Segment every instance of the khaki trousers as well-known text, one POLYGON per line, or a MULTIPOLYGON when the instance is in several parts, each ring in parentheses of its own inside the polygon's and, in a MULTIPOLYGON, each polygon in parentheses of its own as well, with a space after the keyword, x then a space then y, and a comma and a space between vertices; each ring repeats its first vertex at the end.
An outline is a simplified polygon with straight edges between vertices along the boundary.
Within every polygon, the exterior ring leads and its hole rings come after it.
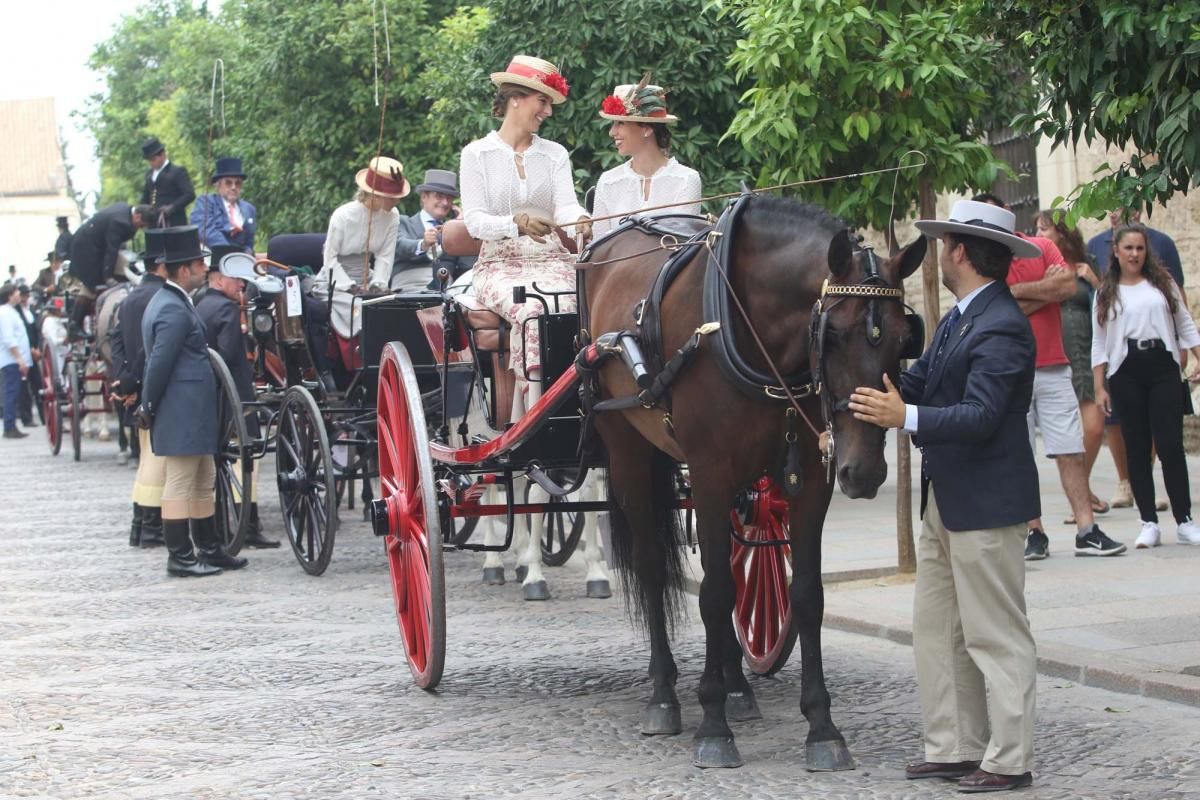
POLYGON ((1032 770, 1036 692, 1036 656, 1024 599, 1024 524, 992 529, 948 532, 944 527, 931 485, 918 548, 918 568, 914 602, 913 641, 924 729, 925 758, 932 762, 982 761, 981 768, 997 774, 1016 775, 1032 770))
POLYGON ((131 498, 132 502, 144 507, 161 507, 163 490, 165 482, 165 462, 163 458, 154 454, 151 447, 149 431, 138 427, 138 435, 140 446, 140 453, 131 498))
POLYGON ((165 456, 165 483, 162 495, 162 515, 165 520, 203 519, 215 515, 215 465, 213 455, 197 455, 193 456, 165 456))

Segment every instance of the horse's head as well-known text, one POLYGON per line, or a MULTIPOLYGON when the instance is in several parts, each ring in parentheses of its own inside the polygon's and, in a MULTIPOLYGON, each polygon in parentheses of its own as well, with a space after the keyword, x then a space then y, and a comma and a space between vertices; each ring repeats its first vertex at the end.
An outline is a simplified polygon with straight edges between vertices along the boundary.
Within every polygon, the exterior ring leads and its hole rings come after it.
POLYGON ((849 230, 842 230, 831 239, 828 250, 829 278, 813 311, 810 341, 810 360, 819 389, 825 422, 832 431, 838 481, 843 493, 852 498, 872 498, 886 477, 883 429, 855 419, 847 406, 854 388, 865 385, 883 390, 882 375, 886 372, 897 385, 900 359, 919 355, 924 339, 919 317, 908 313, 898 290, 903 280, 916 270, 926 254, 926 240, 922 236, 891 258, 883 259, 869 248, 858 245, 849 230))

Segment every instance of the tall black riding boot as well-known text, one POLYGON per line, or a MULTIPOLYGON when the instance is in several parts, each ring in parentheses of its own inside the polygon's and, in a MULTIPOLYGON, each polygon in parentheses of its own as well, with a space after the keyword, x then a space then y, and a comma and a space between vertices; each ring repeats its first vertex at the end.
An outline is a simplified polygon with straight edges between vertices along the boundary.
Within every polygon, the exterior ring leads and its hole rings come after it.
POLYGON ((140 542, 141 548, 151 548, 163 545, 164 541, 163 522, 161 515, 161 507, 155 507, 141 506, 142 516, 140 542))
POLYGON ((201 562, 227 570, 238 570, 248 565, 248 560, 244 558, 231 556, 226 553, 218 540, 214 516, 192 520, 192 530, 196 548, 197 556, 201 562))
POLYGON ((262 534, 257 503, 251 503, 250 510, 250 518, 247 532, 244 543, 246 547, 260 549, 268 549, 281 547, 279 540, 272 540, 265 538, 262 534))
POLYGON ((141 506, 135 502, 133 505, 133 513, 130 531, 129 545, 132 547, 138 547, 140 543, 143 520, 143 510, 141 506))
POLYGON ((221 569, 200 561, 196 557, 189 534, 189 520, 163 520, 162 526, 164 539, 168 553, 167 569, 168 575, 183 577, 216 575, 221 573, 221 569))

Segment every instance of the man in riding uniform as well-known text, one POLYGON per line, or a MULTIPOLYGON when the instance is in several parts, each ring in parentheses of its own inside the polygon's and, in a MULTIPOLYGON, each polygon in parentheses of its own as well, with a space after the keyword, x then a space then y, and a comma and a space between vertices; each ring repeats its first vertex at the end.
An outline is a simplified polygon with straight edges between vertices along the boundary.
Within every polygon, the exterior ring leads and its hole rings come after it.
POLYGON ((471 268, 475 261, 474 257, 445 255, 438 242, 442 225, 448 220, 457 218, 461 212, 454 206, 454 200, 459 197, 456 172, 445 170, 431 169, 426 171, 424 183, 416 187, 421 199, 421 210, 412 216, 401 216, 397 235, 395 257, 389 287, 394 291, 419 291, 439 288, 437 276, 439 269, 446 268, 451 282, 471 268))
POLYGON ((67 216, 58 216, 56 219, 56 225, 59 232, 54 249, 60 261, 68 259, 70 255, 73 236, 69 228, 69 222, 67 216))
POLYGON ((131 207, 128 203, 118 202, 98 211, 76 231, 71 244, 70 273, 82 285, 72 313, 72 322, 77 330, 81 327, 83 319, 91 312, 100 287, 113 281, 115 269, 120 251, 137 231, 154 226, 155 210, 147 204, 131 207))
MULTIPOLYGON (((241 252, 236 247, 218 248, 213 250, 208 275, 208 289, 196 303, 196 313, 204 324, 208 347, 218 353, 229 369, 241 402, 251 402, 255 400, 251 363, 248 357, 245 338, 242 328, 240 297, 243 288, 241 280, 223 274, 220 269, 220 258, 231 252, 241 252)), ((244 545, 253 548, 278 548, 281 542, 263 537, 258 512, 256 474, 251 481, 250 523, 244 545)), ((244 414, 248 436, 256 439, 260 434, 257 415, 253 412, 244 414)))
POLYGON ((227 157, 217 159, 215 172, 211 181, 217 191, 198 197, 191 213, 190 221, 200 229, 201 239, 210 249, 227 248, 226 252, 236 251, 253 253, 256 229, 256 210, 254 206, 241 198, 245 177, 240 158, 227 157))
POLYGON ((59 256, 58 251, 54 250, 49 252, 46 258, 47 266, 41 269, 33 284, 33 289, 44 295, 52 294, 56 290, 59 275, 62 269, 63 258, 59 256))
POLYGON ((215 517, 215 460, 220 436, 216 402, 216 386, 203 325, 194 308, 191 293, 206 281, 208 251, 200 245, 198 230, 193 226, 163 229, 162 259, 167 273, 166 282, 147 305, 141 327, 146 355, 138 414, 141 425, 150 427, 150 444, 165 461, 165 478, 162 498, 163 536, 168 554, 167 571, 170 576, 206 576, 246 566, 247 560, 228 555, 220 544, 215 517))
POLYGON ((956 201, 948 221, 917 221, 921 233, 943 240, 939 261, 945 285, 958 301, 938 326, 932 345, 901 377, 899 392, 885 373, 883 391, 860 386, 851 397, 850 408, 857 418, 883 427, 904 428, 922 451, 922 518, 913 614, 913 642, 924 729, 925 760, 907 766, 908 779, 957 778, 964 792, 997 791, 1031 785, 1036 691, 1036 657, 1024 599, 1026 521, 1040 516, 1038 476, 1026 420, 1033 394, 1036 347, 1030 324, 1005 282, 1013 257, 1034 258, 1041 254, 1037 246, 1014 235, 1015 216, 1006 209, 982 202, 956 201))
POLYGON ((155 207, 155 219, 160 215, 165 219, 164 226, 184 226, 188 224, 187 208, 196 198, 195 190, 186 169, 179 165, 171 163, 167 156, 164 145, 155 137, 151 137, 142 144, 143 156, 149 166, 145 179, 141 203, 155 207))
MULTIPOLYGON (((110 331, 111 357, 115 376, 110 386, 115 403, 120 403, 123 411, 137 408, 146 356, 141 331, 141 325, 147 305, 165 283, 165 267, 162 262, 162 229, 152 229, 145 232, 146 250, 141 255, 145 269, 141 282, 133 288, 117 308, 113 326, 110 331)), ((138 444, 138 464, 132 491, 133 516, 130 531, 129 546, 148 548, 163 545, 161 506, 165 472, 164 460, 152 451, 148 430, 134 425, 138 444)))

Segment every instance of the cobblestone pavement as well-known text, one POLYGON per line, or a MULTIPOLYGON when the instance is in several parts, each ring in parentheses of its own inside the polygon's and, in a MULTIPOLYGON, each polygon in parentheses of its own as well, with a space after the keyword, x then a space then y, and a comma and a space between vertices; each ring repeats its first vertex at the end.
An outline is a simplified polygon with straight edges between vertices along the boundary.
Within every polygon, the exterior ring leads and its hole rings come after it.
MULTIPOLYGON (((479 584, 476 555, 447 554, 449 649, 445 678, 436 694, 412 687, 394 620, 381 545, 362 523, 346 520, 328 574, 314 579, 302 574, 289 550, 251 551, 247 570, 204 580, 167 579, 163 551, 135 551, 126 545, 127 490, 133 470, 113 464, 114 446, 86 441, 83 464, 49 456, 39 437, 0 446, 0 778, 0 798, 355 798, 933 798, 957 796, 950 783, 906 783, 903 763, 919 753, 919 724, 910 651, 901 644, 827 631, 825 657, 836 717, 858 761, 857 771, 814 775, 803 770, 804 721, 798 709, 798 662, 773 679, 754 680, 766 718, 736 726, 746 767, 731 771, 700 771, 690 766, 690 737, 642 738, 636 730, 645 695, 647 650, 625 619, 620 600, 585 600, 581 572, 551 571, 553 602, 524 604, 515 584, 489 589, 479 584)), ((1041 678, 1036 787, 1017 796, 1044 798, 1200 798, 1200 714, 1193 708, 1041 678)), ((694 691, 702 664, 702 629, 695 614, 676 636, 686 731, 700 720, 694 691)), ((276 510, 263 498, 269 534, 280 534, 276 510)))

